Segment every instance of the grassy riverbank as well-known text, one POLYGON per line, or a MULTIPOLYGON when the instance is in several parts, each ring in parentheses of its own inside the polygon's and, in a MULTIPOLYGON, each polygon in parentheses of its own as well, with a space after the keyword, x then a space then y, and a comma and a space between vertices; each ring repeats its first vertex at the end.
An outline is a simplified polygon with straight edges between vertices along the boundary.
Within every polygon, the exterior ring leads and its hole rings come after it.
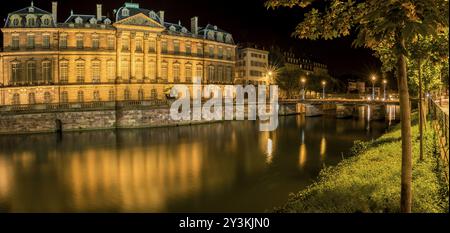
MULTIPOLYGON (((400 203, 401 149, 400 124, 380 138, 371 142, 356 142, 352 152, 355 156, 344 160, 335 167, 323 169, 318 180, 306 189, 290 196, 289 200, 284 206, 276 208, 275 212, 343 212, 347 213, 362 212, 399 212, 400 203)), ((417 113, 413 117, 413 212, 448 212, 449 205, 448 200, 448 188, 443 177, 443 173, 440 169, 440 161, 435 152, 436 141, 431 130, 426 130, 425 141, 425 161, 419 161, 419 143, 417 139, 418 132, 417 119, 417 113)))

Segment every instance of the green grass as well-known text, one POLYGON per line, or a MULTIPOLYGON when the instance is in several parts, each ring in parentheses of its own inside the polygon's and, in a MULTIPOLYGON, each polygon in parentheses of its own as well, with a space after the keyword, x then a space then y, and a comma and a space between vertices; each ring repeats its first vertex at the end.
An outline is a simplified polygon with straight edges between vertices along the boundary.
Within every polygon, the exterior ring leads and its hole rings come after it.
MULTIPOLYGON (((389 212, 400 212, 401 148, 401 138, 400 125, 373 142, 356 142, 351 152, 356 156, 345 159, 335 167, 325 168, 319 176, 318 180, 306 189, 295 194, 291 194, 288 201, 284 206, 275 208, 275 212, 312 212, 327 213, 332 212, 343 213, 366 212, 374 213, 389 212)), ((428 125, 424 138, 425 160, 420 162, 419 155, 419 148, 417 118, 417 113, 413 117, 413 212, 432 213, 449 212, 448 185, 444 180, 439 158, 436 154, 436 140, 428 125)))

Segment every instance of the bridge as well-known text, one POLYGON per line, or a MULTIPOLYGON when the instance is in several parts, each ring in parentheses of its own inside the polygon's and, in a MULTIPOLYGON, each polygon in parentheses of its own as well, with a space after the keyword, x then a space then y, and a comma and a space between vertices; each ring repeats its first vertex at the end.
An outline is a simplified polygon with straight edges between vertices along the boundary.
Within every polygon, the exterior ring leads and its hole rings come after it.
POLYGON ((368 118, 372 120, 381 120, 391 116, 392 112, 391 110, 394 106, 394 117, 399 113, 395 111, 395 107, 399 105, 399 101, 397 99, 381 100, 372 100, 361 98, 326 98, 324 99, 283 99, 279 101, 280 105, 280 109, 279 110, 280 114, 285 115, 303 113, 307 116, 318 116, 323 115, 325 111, 335 111, 337 118, 346 118, 360 116, 359 107, 364 106, 368 106, 367 114, 371 115, 368 118))

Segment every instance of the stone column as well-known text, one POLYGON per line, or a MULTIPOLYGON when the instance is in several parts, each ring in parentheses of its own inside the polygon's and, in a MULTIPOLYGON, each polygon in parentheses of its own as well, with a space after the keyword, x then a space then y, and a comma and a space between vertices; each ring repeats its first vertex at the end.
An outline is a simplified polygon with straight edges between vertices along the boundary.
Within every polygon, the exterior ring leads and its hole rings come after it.
POLYGON ((161 37, 159 36, 157 36, 156 41, 156 79, 158 80, 161 76, 161 43, 161 37))
POLYGON ((136 44, 136 35, 135 33, 131 33, 130 38, 130 71, 131 71, 130 75, 130 79, 131 81, 135 81, 136 77, 135 68, 136 60, 135 56, 136 44))
POLYGON ((144 77, 144 81, 147 82, 149 78, 148 65, 148 58, 149 42, 149 38, 148 34, 145 34, 143 40, 143 50, 144 56, 143 61, 144 77))
POLYGON ((122 34, 121 32, 117 32, 116 39, 116 66, 117 68, 116 73, 116 77, 121 80, 116 80, 118 81, 122 80, 121 67, 121 60, 122 42, 122 34))

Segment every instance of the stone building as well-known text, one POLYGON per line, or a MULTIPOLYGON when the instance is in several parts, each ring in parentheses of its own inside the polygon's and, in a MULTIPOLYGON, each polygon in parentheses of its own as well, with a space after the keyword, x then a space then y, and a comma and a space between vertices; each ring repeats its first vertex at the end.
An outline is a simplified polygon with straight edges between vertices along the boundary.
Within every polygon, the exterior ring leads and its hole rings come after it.
POLYGON ((270 84, 270 79, 268 69, 268 58, 269 52, 267 51, 251 47, 244 47, 238 49, 238 53, 236 65, 236 71, 237 75, 236 80, 237 83, 246 84, 270 84))
POLYGON ((102 5, 97 4, 95 14, 79 14, 72 12, 64 22, 57 22, 57 2, 53 2, 51 13, 33 5, 8 14, 3 30, 3 48, 0 52, 0 105, 17 105, 47 103, 76 103, 106 101, 125 101, 165 99, 164 91, 174 84, 190 84, 195 78, 200 78, 202 83, 233 84, 236 48, 232 35, 213 25, 199 27, 198 17, 192 17, 190 29, 179 23, 165 22, 163 10, 158 12, 141 8, 138 3, 126 3, 115 11, 113 19, 102 15, 102 5))
POLYGON ((308 74, 314 74, 312 73, 319 74, 328 74, 328 70, 327 65, 317 62, 313 61, 310 59, 300 57, 295 54, 291 52, 285 52, 284 54, 285 66, 290 67, 297 67, 303 70, 304 71, 308 74))

